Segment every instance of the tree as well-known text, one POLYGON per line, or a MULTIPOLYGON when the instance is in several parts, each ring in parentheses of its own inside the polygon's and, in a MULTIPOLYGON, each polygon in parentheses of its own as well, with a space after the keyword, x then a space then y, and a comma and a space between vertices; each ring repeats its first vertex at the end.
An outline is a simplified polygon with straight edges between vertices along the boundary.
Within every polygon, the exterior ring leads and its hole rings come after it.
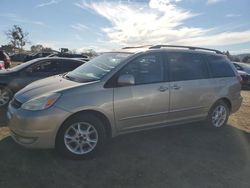
POLYGON ((232 62, 233 58, 229 52, 230 51, 227 51, 223 53, 228 57, 228 60, 229 58, 232 62))
POLYGON ((250 61, 250 56, 245 56, 242 60, 242 62, 249 63, 250 61))
POLYGON ((13 45, 7 44, 9 45, 2 45, 0 48, 6 52, 8 53, 12 53, 15 52, 15 47, 13 45))
POLYGON ((22 51, 24 46, 25 46, 27 42, 28 44, 28 35, 29 35, 28 33, 23 31, 23 30, 20 26, 16 25, 13 25, 13 28, 8 30, 6 33, 7 38, 10 40, 10 44, 16 48, 20 50, 18 51, 22 51))
POLYGON ((44 47, 40 44, 36 44, 38 45, 32 45, 30 49, 31 49, 32 52, 39 52, 43 51, 44 47))
POLYGON ((93 57, 97 55, 97 53, 92 49, 87 49, 81 54, 86 55, 90 57, 93 57))
POLYGON ((48 47, 44 47, 42 50, 42 52, 53 52, 54 50, 52 48, 48 47))

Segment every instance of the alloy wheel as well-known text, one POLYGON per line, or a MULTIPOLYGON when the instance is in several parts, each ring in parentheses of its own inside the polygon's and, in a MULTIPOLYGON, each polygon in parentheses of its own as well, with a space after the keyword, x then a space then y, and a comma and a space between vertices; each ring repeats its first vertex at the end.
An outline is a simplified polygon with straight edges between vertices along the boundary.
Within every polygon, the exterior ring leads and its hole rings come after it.
POLYGON ((213 126, 217 127, 221 127, 225 122, 227 118, 227 111, 225 107, 226 106, 220 105, 219 105, 213 110, 212 115, 212 122, 213 126))
POLYGON ((94 126, 86 122, 77 122, 79 123, 75 123, 69 126, 64 135, 64 141, 65 145, 69 151, 75 154, 79 155, 86 154, 90 152, 96 147, 98 140, 98 135, 97 131, 94 126))

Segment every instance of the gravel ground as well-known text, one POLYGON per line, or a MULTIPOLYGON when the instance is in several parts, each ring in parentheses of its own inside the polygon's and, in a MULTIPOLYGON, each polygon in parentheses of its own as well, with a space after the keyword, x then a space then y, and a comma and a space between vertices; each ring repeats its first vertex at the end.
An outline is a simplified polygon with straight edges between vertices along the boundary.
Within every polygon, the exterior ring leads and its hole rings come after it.
MULTIPOLYGON (((178 187, 191 188, 221 187, 230 188, 250 188, 250 138, 249 129, 250 91, 243 91, 244 101, 240 111, 235 114, 230 118, 229 125, 219 129, 205 126, 201 123, 189 124, 184 125, 134 133, 121 136, 111 140, 102 153, 96 159, 81 161, 73 161, 65 159, 56 154, 53 150, 28 150, 21 147, 16 144, 8 137, 0 141, 0 188, 24 187, 29 188, 47 188, 51 187, 66 188, 70 187, 79 188, 97 187, 112 188, 134 187, 153 188, 178 187)), ((0 136, 4 137, 8 134, 8 130, 5 126, 0 129, 0 136)))

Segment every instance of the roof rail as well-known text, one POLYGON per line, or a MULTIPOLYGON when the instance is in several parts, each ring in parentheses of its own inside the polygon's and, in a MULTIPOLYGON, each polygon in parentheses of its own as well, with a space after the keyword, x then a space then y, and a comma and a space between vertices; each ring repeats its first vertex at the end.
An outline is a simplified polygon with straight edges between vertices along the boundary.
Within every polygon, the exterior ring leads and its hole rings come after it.
POLYGON ((132 49, 141 48, 145 48, 152 47, 152 45, 143 45, 141 46, 128 47, 124 47, 121 49, 132 49))
POLYGON ((149 47, 149 49, 158 49, 163 47, 182 48, 186 48, 192 50, 201 50, 212 51, 218 54, 223 54, 221 51, 213 49, 206 48, 196 47, 189 46, 173 45, 157 45, 149 47))

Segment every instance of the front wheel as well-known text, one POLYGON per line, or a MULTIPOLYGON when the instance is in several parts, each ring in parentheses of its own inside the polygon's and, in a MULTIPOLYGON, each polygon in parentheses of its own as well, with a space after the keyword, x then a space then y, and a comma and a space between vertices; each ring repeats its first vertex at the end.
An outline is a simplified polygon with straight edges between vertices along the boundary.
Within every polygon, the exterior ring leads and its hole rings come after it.
POLYGON ((0 86, 0 108, 3 107, 7 106, 11 99, 12 95, 12 93, 8 88, 0 86))
POLYGON ((68 157, 75 159, 83 159, 87 158, 92 157, 96 155, 97 151, 101 149, 106 139, 106 136, 104 126, 100 119, 92 115, 83 115, 80 114, 65 122, 59 131, 57 136, 56 143, 56 148, 59 152, 68 157))
POLYGON ((228 106, 224 101, 220 100, 221 101, 216 102, 213 106, 209 112, 208 117, 208 123, 214 127, 218 128, 223 126, 227 123, 230 111, 228 106))

